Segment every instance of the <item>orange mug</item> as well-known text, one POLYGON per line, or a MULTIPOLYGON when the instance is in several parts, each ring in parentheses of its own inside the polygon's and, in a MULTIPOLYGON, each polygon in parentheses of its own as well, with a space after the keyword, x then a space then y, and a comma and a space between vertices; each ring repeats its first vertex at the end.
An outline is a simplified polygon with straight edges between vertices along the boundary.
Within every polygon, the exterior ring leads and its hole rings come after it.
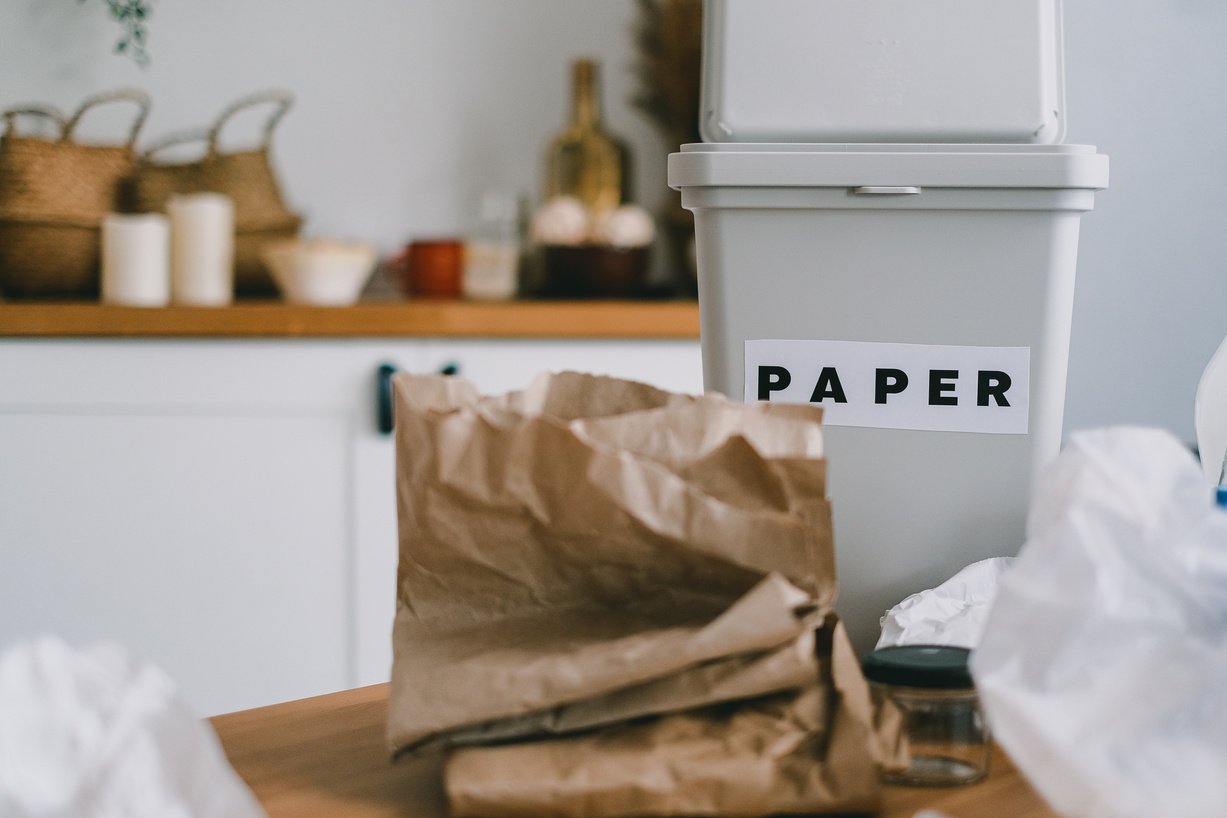
POLYGON ((415 240, 407 246, 406 259, 405 290, 412 296, 428 298, 460 298, 462 293, 464 246, 462 241, 453 239, 415 240))

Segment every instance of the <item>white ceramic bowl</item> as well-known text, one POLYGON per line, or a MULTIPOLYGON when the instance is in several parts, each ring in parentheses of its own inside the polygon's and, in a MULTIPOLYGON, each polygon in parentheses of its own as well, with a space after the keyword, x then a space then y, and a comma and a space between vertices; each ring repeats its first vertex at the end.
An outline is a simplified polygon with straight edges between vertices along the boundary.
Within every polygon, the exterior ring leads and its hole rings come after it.
POLYGON ((292 240, 270 243, 263 248, 262 255, 284 299, 290 303, 316 305, 341 306, 352 304, 356 301, 374 269, 378 255, 373 247, 363 243, 349 243, 320 240, 307 241, 292 240))

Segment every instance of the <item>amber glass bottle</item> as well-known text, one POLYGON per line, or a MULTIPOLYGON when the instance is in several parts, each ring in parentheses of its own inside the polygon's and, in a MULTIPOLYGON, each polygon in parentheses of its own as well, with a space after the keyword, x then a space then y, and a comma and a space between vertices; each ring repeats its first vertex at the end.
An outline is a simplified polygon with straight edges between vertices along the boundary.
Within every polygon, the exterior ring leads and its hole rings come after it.
POLYGON ((546 164, 545 195, 547 199, 555 196, 566 195, 577 197, 595 214, 616 207, 629 199, 628 184, 629 180, 628 153, 623 143, 603 129, 600 104, 598 66, 593 60, 581 59, 572 64, 572 111, 570 124, 550 142, 546 164))

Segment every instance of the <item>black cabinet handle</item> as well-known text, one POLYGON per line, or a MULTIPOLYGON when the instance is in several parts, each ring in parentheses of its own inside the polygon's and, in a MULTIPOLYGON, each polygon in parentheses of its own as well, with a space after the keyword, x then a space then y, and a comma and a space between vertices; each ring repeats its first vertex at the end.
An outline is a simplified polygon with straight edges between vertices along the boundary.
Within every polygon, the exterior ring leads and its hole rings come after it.
MULTIPOLYGON (((379 433, 386 436, 392 434, 394 427, 394 406, 391 379, 400 370, 392 364, 384 363, 378 367, 376 378, 376 426, 379 433)), ((438 369, 438 374, 451 376, 459 374, 460 368, 458 363, 449 362, 438 369)))
POLYGON ((391 378, 399 370, 392 364, 384 363, 378 367, 376 379, 376 426, 379 433, 383 435, 390 435, 394 428, 394 411, 391 378))

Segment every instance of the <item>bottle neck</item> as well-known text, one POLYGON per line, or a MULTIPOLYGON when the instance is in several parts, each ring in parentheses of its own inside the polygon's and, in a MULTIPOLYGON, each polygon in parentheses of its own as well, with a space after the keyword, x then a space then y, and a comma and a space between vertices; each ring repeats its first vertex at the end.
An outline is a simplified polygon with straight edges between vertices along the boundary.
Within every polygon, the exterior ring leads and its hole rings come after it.
POLYGON ((572 73, 572 125, 585 129, 598 127, 600 121, 600 107, 597 64, 589 60, 579 60, 574 63, 572 73))

